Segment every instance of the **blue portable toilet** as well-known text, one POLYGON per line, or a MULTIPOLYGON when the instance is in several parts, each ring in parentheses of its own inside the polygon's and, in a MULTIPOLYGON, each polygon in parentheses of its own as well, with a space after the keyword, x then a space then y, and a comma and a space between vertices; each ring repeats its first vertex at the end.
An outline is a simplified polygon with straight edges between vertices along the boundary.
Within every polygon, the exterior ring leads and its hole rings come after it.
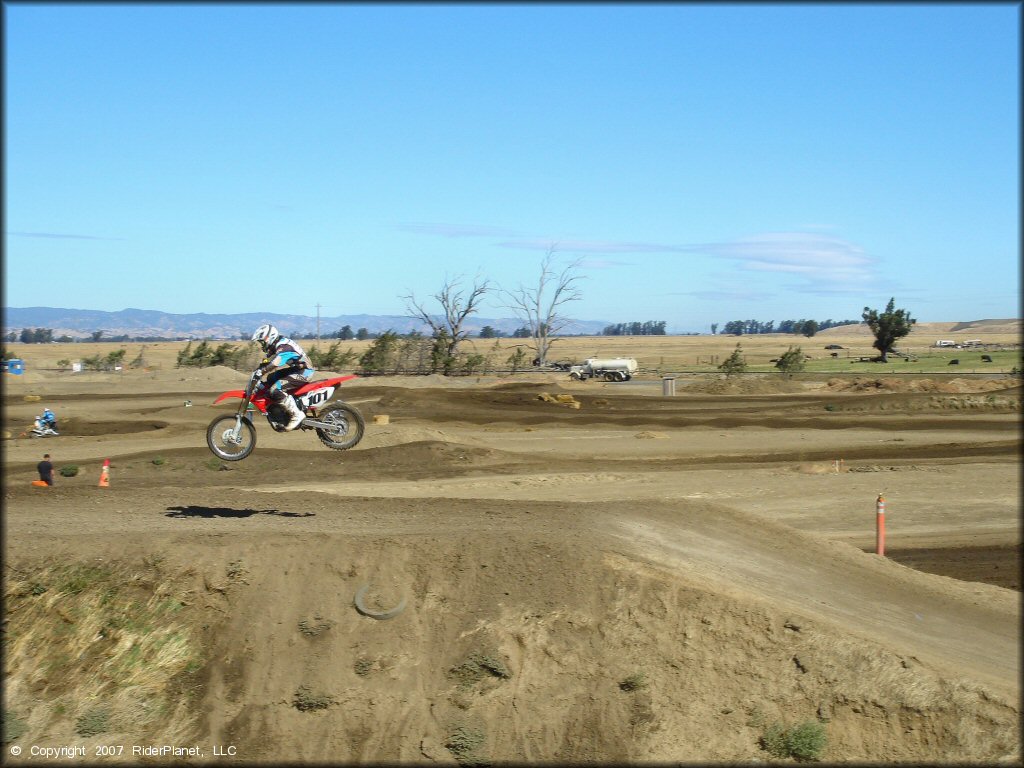
POLYGON ((20 375, 24 373, 24 361, 21 359, 10 359, 3 362, 6 372, 11 374, 20 375))

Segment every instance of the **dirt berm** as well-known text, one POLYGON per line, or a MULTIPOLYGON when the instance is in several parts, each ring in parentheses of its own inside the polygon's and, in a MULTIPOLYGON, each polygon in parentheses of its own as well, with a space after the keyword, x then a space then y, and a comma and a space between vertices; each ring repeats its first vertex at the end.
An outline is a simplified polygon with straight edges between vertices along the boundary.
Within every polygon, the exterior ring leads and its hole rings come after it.
MULTIPOLYGON (((966 410, 953 405, 965 393, 832 391, 652 396, 615 386, 567 388, 581 407, 538 399, 552 384, 422 388, 365 382, 346 393, 367 415, 390 414, 352 452, 330 452, 308 434, 278 435, 261 425, 255 454, 233 466, 211 460, 203 436, 216 386, 184 394, 77 395, 43 381, 69 431, 46 445, 58 467, 75 464, 80 472, 45 490, 30 486, 41 443, 15 439, 5 443, 5 762, 38 763, 29 747, 82 746, 94 762, 168 764, 170 757, 95 754, 101 746, 168 745, 197 748, 172 764, 232 763, 749 762, 770 760, 771 734, 803 724, 825 737, 816 756, 827 762, 1020 762, 1020 594, 1014 589, 917 571, 872 553, 876 497, 883 489, 890 504, 889 547, 1002 547, 1019 550, 1019 388, 1005 386, 966 410), (109 489, 96 486, 102 459, 111 458, 109 489)), ((5 402, 5 419, 24 419, 36 406, 15 396, 5 402)))

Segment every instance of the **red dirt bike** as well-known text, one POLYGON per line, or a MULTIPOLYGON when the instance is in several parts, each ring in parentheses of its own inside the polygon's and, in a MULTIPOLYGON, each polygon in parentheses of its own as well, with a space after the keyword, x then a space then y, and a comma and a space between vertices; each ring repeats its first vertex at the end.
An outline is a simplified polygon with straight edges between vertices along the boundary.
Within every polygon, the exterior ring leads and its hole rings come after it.
MULTIPOLYGON (((281 406, 268 400, 265 390, 259 388, 259 370, 251 376, 245 390, 226 391, 214 401, 214 405, 230 398, 242 398, 236 413, 219 416, 209 424, 206 434, 208 447, 217 457, 226 461, 239 461, 250 455, 256 444, 256 430, 250 414, 257 410, 265 415, 274 431, 282 432, 289 419, 281 406)), ((353 447, 362 439, 365 428, 364 418, 352 405, 339 401, 327 405, 340 383, 357 378, 355 374, 307 383, 292 393, 300 409, 307 415, 296 430, 315 430, 319 439, 325 446, 337 450, 345 450, 353 447)))

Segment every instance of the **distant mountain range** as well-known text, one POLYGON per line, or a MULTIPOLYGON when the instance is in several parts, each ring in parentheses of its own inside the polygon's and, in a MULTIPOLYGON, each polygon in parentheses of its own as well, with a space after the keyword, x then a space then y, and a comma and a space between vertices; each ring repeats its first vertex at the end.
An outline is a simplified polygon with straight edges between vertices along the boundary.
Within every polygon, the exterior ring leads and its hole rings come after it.
MULTIPOLYGON (((4 309, 3 336, 29 328, 52 329, 54 339, 66 336, 77 339, 91 337, 96 331, 102 331, 104 337, 227 339, 248 338, 257 327, 264 323, 272 323, 286 335, 308 338, 317 336, 317 318, 312 316, 265 313, 221 314, 177 314, 130 308, 114 312, 46 307, 8 308, 4 309)), ((428 334, 429 330, 419 321, 407 316, 359 314, 319 317, 319 334, 325 338, 333 336, 347 324, 356 333, 361 327, 374 334, 388 330, 405 333, 417 330, 428 334)), ((509 336, 524 324, 516 318, 485 318, 472 316, 465 321, 465 327, 473 336, 486 325, 509 336)), ((606 321, 573 320, 565 332, 570 334, 599 335, 610 323, 606 321)))

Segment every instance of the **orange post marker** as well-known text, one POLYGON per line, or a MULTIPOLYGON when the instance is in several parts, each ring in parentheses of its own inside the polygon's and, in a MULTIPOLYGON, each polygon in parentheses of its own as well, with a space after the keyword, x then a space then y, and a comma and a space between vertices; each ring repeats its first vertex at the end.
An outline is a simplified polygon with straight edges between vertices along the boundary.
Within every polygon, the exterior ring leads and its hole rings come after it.
POLYGON ((105 458, 101 473, 100 479, 97 487, 109 487, 109 470, 110 460, 105 458))
POLYGON ((884 556, 885 552, 885 500, 880 493, 876 503, 876 554, 884 556))

